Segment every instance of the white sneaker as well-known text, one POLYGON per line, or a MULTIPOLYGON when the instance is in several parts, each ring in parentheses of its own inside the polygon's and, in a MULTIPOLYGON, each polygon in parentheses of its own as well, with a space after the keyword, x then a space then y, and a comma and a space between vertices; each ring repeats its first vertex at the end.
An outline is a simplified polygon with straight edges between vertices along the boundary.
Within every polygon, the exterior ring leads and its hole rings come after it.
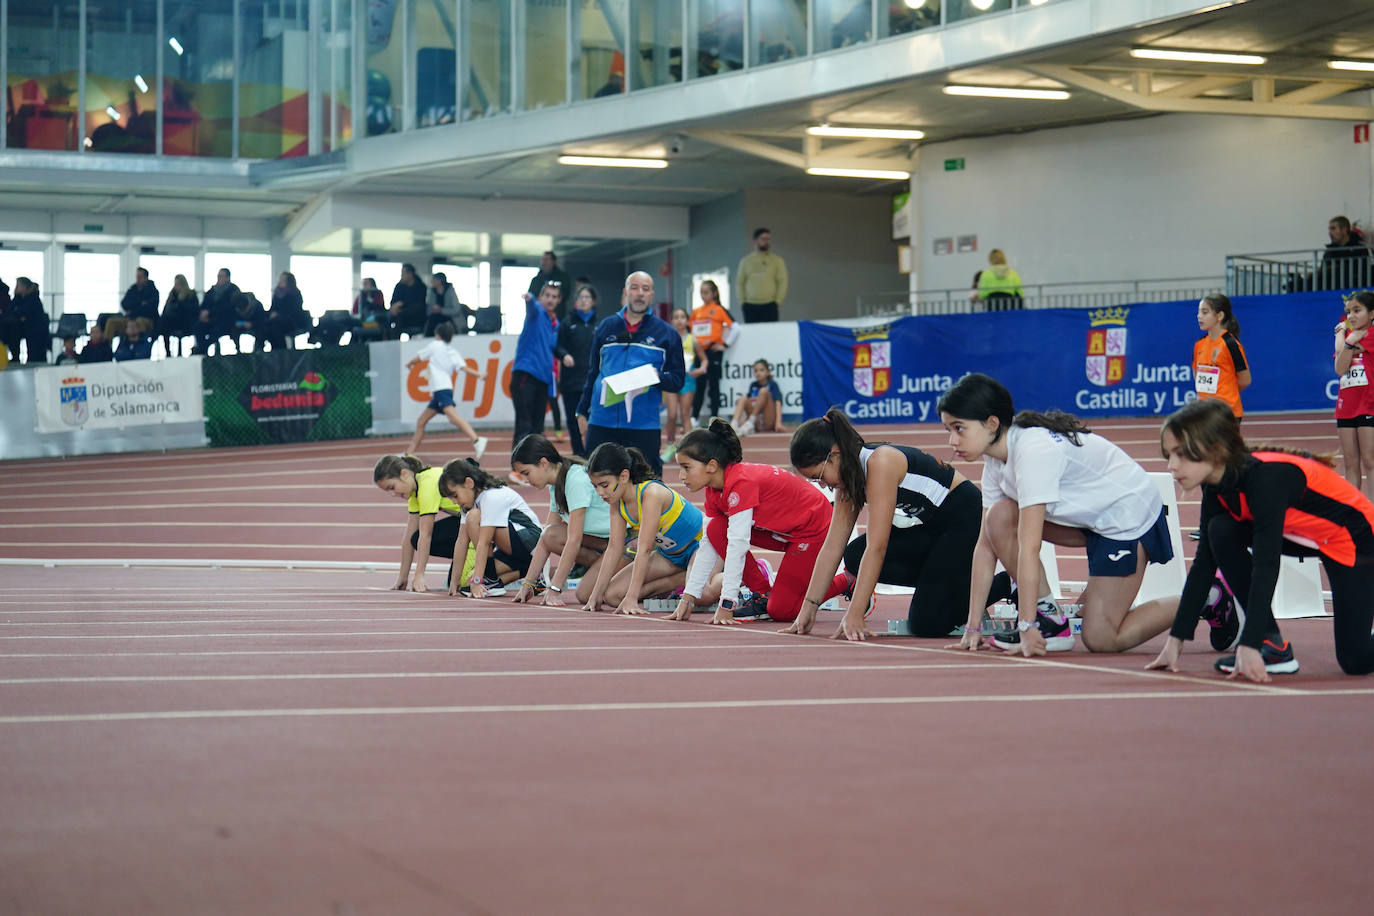
POLYGON ((738 428, 738 434, 742 436, 752 435, 755 431, 754 417, 748 417, 738 428))
POLYGON ((482 436, 476 439, 474 443, 474 459, 480 461, 489 443, 489 437, 482 436))

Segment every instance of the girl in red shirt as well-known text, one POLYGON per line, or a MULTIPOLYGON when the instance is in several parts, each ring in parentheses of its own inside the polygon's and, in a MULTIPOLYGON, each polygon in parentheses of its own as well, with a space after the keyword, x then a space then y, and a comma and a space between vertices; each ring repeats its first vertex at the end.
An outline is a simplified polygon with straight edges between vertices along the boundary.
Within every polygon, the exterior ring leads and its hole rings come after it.
MULTIPOLYGON (((820 491, 796 475, 770 465, 743 463, 741 442, 728 422, 717 417, 704 429, 691 430, 680 442, 677 455, 686 488, 693 493, 705 489, 706 534, 689 571, 683 597, 670 619, 687 620, 705 591, 719 589, 720 598, 713 624, 730 624, 764 616, 780 621, 794 621, 799 614, 812 573, 831 522, 832 506, 820 491), (769 583, 766 570, 747 548, 751 545, 784 552, 774 581, 769 583), (755 594, 747 607, 737 607, 741 582, 755 594), (723 573, 714 584, 709 580, 723 557, 723 573)), ((848 579, 843 573, 834 577, 822 601, 844 592, 848 579)))
POLYGON ((1367 335, 1374 319, 1374 293, 1362 290, 1345 300, 1345 318, 1335 329, 1335 370, 1339 380, 1339 391, 1335 411, 1336 424, 1342 453, 1345 478, 1367 497, 1374 498, 1374 407, 1369 389, 1365 356, 1367 335))

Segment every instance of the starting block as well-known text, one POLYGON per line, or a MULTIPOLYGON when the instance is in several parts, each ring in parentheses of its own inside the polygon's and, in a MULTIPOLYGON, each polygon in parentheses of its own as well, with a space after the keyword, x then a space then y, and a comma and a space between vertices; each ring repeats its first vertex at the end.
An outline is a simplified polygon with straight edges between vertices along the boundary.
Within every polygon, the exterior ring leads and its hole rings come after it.
POLYGON ((1152 563, 1148 565, 1134 603, 1138 604, 1151 600, 1165 598, 1176 598, 1181 595, 1186 577, 1179 517, 1176 486, 1171 474, 1151 471, 1148 475, 1158 489, 1162 499, 1168 525, 1170 540, 1174 556, 1169 563, 1162 565, 1152 563))
POLYGON ((1286 619, 1328 616, 1321 586, 1320 560, 1313 557, 1302 558, 1285 556, 1281 558, 1280 571, 1272 602, 1273 616, 1277 619, 1286 619))

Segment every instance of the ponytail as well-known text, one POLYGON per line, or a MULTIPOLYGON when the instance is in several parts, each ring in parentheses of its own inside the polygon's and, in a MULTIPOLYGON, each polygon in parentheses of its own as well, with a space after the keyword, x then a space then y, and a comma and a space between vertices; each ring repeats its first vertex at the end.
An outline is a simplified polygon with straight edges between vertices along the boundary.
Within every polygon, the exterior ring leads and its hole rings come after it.
POLYGON ((1021 411, 1014 416, 1014 425, 1021 428, 1045 428, 1052 432, 1063 435, 1075 446, 1083 445, 1079 435, 1091 433, 1091 429, 1087 427, 1074 415, 1055 409, 1044 413, 1026 410, 1021 411))
POLYGON ((452 489, 470 479, 476 495, 486 490, 506 486, 505 482, 485 471, 472 460, 460 458, 451 461, 444 465, 438 485, 441 495, 450 496, 452 489))
POLYGON ((1224 294, 1214 293, 1203 297, 1202 301, 1208 305, 1215 312, 1224 313, 1224 318, 1221 322, 1222 328, 1238 340, 1241 332, 1239 323, 1235 316, 1234 310, 1230 298, 1224 294))
POLYGON ((740 463, 743 459, 742 446, 736 433, 730 423, 722 418, 716 416, 710 422, 707 428, 690 430, 679 442, 677 452, 704 464, 714 460, 722 469, 728 465, 740 463))
POLYGON ((559 466, 553 488, 554 502, 559 513, 564 515, 568 514, 566 494, 566 479, 571 466, 586 464, 580 457, 573 455, 564 455, 546 438, 538 434, 529 434, 522 438, 513 450, 510 458, 512 466, 517 463, 535 465, 542 459, 559 466))
POLYGON ((396 479, 400 478, 402 471, 408 469, 416 475, 427 468, 416 456, 408 454, 393 454, 383 456, 376 464, 374 468, 374 484, 386 479, 396 479))
POLYGON ((804 422, 795 431, 790 444, 789 455, 793 468, 814 467, 825 462, 832 448, 838 447, 838 471, 844 496, 854 505, 856 511, 862 508, 866 500, 866 476, 858 455, 865 443, 842 409, 834 405, 822 417, 804 422))
POLYGON ((588 474, 608 475, 617 477, 623 472, 628 471, 632 482, 637 484, 657 478, 652 467, 638 448, 627 448, 615 442, 604 442, 592 451, 587 463, 588 474))

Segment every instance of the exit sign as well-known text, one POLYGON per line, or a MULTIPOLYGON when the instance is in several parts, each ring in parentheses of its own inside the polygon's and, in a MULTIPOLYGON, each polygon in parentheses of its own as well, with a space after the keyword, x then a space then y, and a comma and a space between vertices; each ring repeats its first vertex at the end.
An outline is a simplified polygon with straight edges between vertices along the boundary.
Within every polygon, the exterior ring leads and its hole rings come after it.
POLYGON ((965 159, 961 158, 944 159, 944 170, 948 172, 951 171, 959 171, 965 169, 965 159))
POLYGON ((103 224, 92 223, 84 224, 83 231, 89 233, 103 233, 104 229, 103 224))

